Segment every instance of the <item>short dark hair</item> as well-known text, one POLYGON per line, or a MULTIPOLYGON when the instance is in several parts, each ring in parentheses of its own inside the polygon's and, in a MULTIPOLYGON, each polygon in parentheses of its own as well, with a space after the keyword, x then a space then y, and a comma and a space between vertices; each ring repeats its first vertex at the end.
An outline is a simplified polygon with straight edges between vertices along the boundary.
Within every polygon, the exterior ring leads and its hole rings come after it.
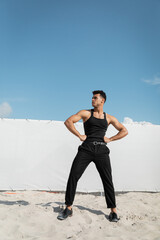
POLYGON ((106 97, 107 99, 106 94, 104 91, 100 90, 96 90, 92 92, 94 96, 94 94, 100 94, 102 98, 103 97, 105 100, 106 102, 106 97))

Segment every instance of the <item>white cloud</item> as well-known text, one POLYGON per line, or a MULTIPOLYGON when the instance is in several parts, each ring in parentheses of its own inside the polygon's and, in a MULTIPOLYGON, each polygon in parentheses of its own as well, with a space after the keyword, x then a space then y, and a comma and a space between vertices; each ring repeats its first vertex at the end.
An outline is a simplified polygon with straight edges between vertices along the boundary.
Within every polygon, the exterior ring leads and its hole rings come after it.
POLYGON ((148 84, 153 85, 159 85, 160 83, 160 77, 154 76, 154 78, 152 79, 142 79, 142 81, 148 84))
POLYGON ((10 105, 6 102, 2 102, 4 103, 0 104, 0 116, 1 118, 6 117, 7 117, 12 113, 12 109, 10 105))
POLYGON ((125 117, 122 123, 125 124, 135 124, 148 125, 154 125, 152 123, 144 121, 139 121, 141 122, 134 121, 130 118, 129 117, 125 117))

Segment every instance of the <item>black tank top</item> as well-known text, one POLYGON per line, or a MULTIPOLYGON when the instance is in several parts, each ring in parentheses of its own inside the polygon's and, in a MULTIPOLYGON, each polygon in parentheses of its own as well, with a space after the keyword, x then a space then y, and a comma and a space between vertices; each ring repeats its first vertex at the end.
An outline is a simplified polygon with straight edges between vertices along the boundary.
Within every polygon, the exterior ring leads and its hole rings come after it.
POLYGON ((86 141, 103 141, 104 143, 104 138, 106 131, 108 127, 108 123, 106 119, 106 115, 104 111, 104 119, 100 119, 93 116, 94 109, 91 109, 91 115, 89 119, 82 124, 84 124, 84 128, 85 134, 87 137, 86 141))

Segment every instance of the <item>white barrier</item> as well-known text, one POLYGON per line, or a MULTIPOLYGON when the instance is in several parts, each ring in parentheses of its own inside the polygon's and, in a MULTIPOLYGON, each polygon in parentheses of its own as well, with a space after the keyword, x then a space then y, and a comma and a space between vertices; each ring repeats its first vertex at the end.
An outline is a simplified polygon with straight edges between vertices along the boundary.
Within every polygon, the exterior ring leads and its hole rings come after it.
MULTIPOLYGON (((65 191, 70 168, 73 160, 77 152, 78 147, 81 143, 79 139, 67 130, 63 122, 59 121, 36 120, 0 119, 0 190, 44 190, 65 191)), ((123 139, 109 143, 110 154, 112 169, 113 180, 116 191, 160 191, 160 142, 160 125, 124 124, 128 130, 129 134, 123 139)), ((103 191, 102 182, 96 169, 94 163, 91 163, 86 170, 79 181, 77 187, 77 191, 86 192, 90 192, 103 191)), ((110 125, 106 135, 109 137, 116 134, 118 132, 110 125)), ((84 133, 82 123, 74 124, 79 132, 84 133)))

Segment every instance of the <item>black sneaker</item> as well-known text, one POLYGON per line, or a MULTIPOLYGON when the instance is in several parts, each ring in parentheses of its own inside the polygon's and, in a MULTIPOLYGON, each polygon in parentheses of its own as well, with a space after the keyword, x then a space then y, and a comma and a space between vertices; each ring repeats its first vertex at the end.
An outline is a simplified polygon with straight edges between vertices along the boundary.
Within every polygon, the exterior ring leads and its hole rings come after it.
POLYGON ((71 210, 66 207, 58 216, 57 218, 60 220, 63 220, 67 218, 67 217, 71 217, 73 213, 73 212, 72 208, 71 210))
POLYGON ((116 213, 115 212, 111 212, 109 215, 109 221, 114 222, 118 222, 119 220, 119 218, 118 218, 116 213))

